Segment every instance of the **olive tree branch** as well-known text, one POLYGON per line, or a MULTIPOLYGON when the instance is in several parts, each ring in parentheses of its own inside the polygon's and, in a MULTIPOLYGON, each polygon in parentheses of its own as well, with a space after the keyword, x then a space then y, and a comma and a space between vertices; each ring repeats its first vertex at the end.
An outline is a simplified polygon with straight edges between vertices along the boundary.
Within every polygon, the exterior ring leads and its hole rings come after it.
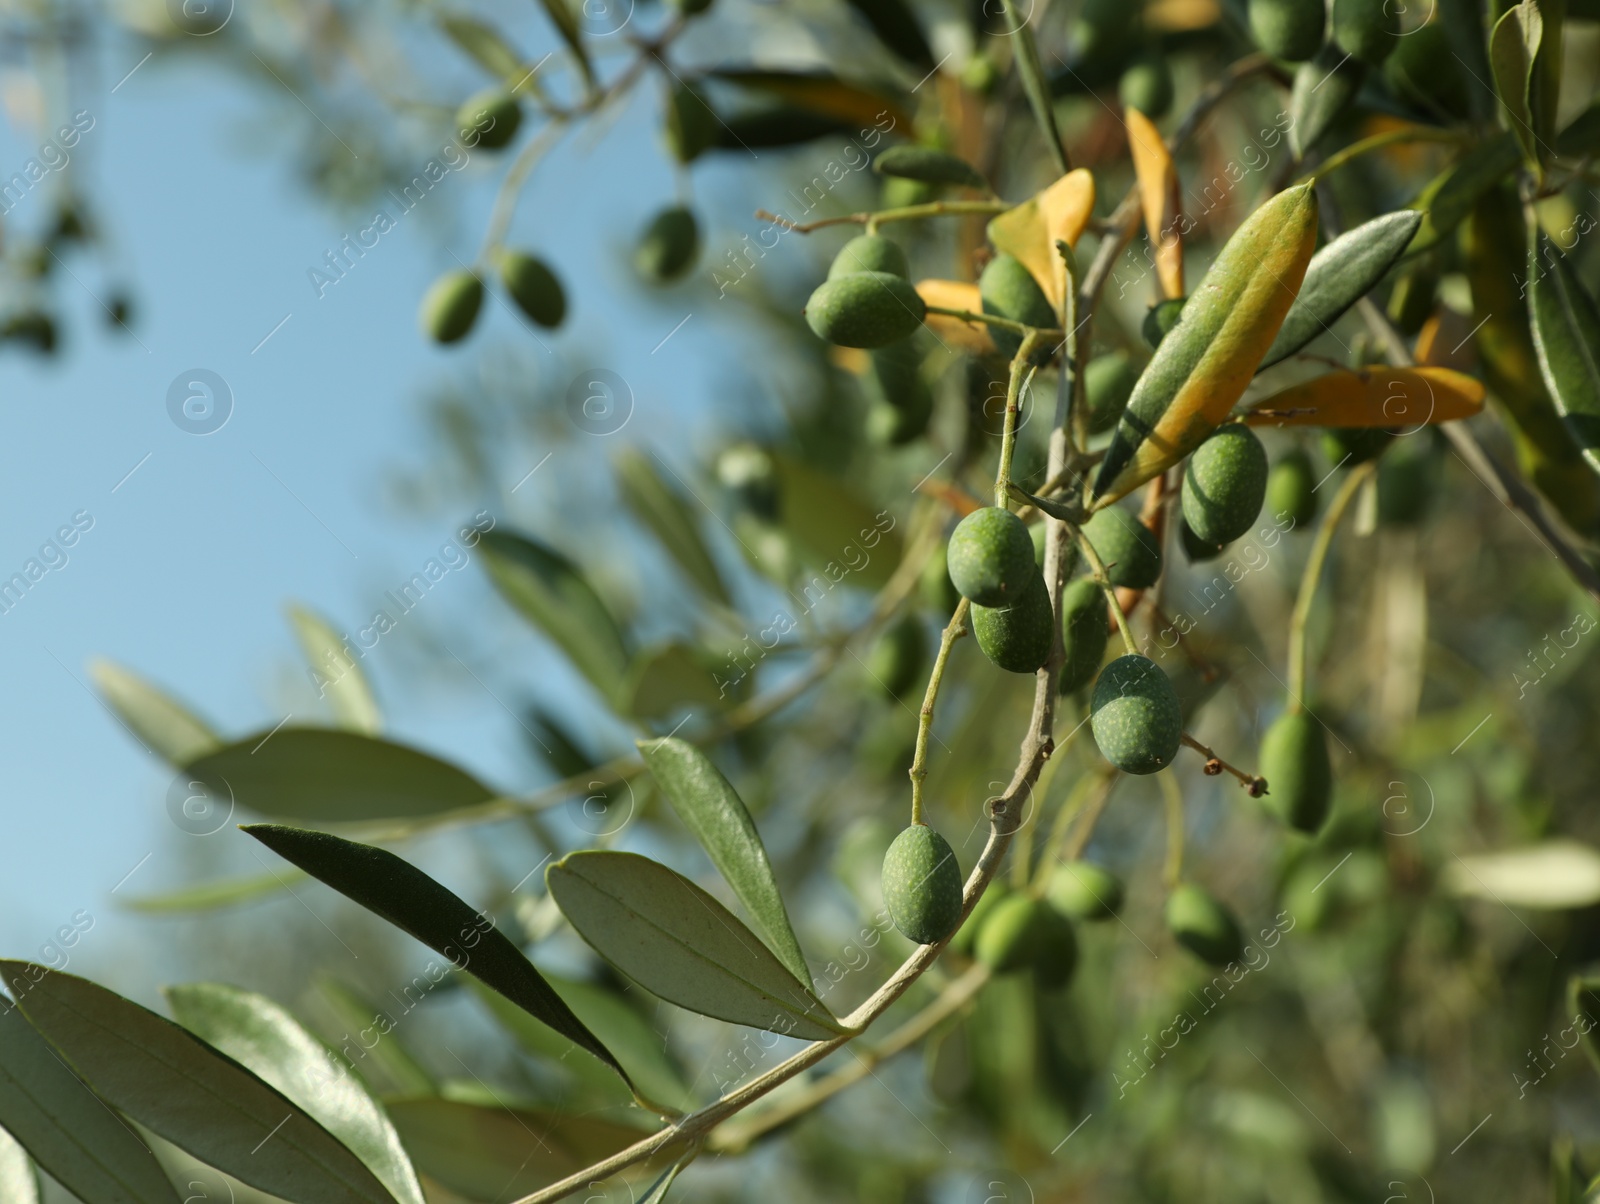
POLYGON ((1222 758, 1213 750, 1187 733, 1182 733, 1181 738, 1182 744, 1200 753, 1207 758, 1203 772, 1208 776, 1216 776, 1225 772, 1235 777, 1250 793, 1252 797, 1260 797, 1268 792, 1268 782, 1262 776, 1245 773, 1222 758))
POLYGON ((942 216, 989 215, 1001 213, 1012 207, 1008 202, 998 200, 971 200, 939 201, 872 212, 860 212, 815 220, 807 223, 796 223, 790 219, 763 209, 756 209, 754 216, 760 220, 773 222, 789 232, 808 234, 818 229, 841 225, 854 224, 875 227, 886 223, 942 216))
POLYGON ((922 823, 922 803, 924 782, 927 776, 927 749, 936 702, 950 652, 956 640, 965 635, 967 630, 965 622, 970 605, 966 598, 962 598, 942 632, 940 646, 933 666, 920 710, 913 763, 909 771, 912 792, 911 807, 911 824, 922 823))
POLYGON ((1376 461, 1368 461, 1351 470, 1322 519, 1305 566, 1296 602, 1292 613, 1289 634, 1287 686, 1290 714, 1305 710, 1306 666, 1306 629, 1323 568, 1338 524, 1361 487, 1375 471, 1376 461))
POLYGON ((1000 451, 994 489, 996 507, 1005 508, 1009 505, 1010 471, 1014 453, 1016 428, 1022 398, 1036 370, 1031 362, 1033 354, 1045 337, 1045 332, 1027 327, 1028 331, 1011 361, 1000 451))

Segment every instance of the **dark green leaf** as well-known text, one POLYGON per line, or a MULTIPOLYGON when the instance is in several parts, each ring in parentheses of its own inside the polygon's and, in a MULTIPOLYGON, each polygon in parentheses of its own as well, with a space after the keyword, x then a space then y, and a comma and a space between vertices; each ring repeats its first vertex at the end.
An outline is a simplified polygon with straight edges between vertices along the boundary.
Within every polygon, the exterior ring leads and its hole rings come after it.
POLYGON ((490 577, 503 596, 526 618, 553 640, 608 702, 615 701, 630 660, 624 634, 597 593, 571 562, 556 552, 522 536, 496 531, 484 534, 481 543, 490 577))
POLYGON ((90 664, 89 673, 106 704, 150 751, 172 764, 181 765, 219 746, 221 742, 213 729, 184 706, 137 675, 108 661, 98 660, 90 664))
POLYGON ((1508 133, 1503 133, 1476 147, 1428 184, 1412 207, 1424 211, 1424 220, 1407 252, 1413 254, 1432 248, 1448 236, 1468 217, 1479 201, 1515 170, 1519 162, 1518 142, 1508 133))
POLYGON ((639 1204, 662 1204, 679 1175, 688 1164, 687 1158, 675 1163, 651 1184, 644 1195, 639 1200, 639 1204))
POLYGON ((1404 210, 1377 217, 1342 235, 1316 253, 1308 265, 1302 285, 1260 367, 1265 368, 1294 354, 1328 328, 1375 285, 1406 250, 1423 218, 1421 212, 1404 210))
POLYGON ((912 118, 899 99, 880 90, 843 79, 829 71, 799 71, 720 67, 709 73, 715 78, 776 99, 784 104, 842 123, 859 135, 865 130, 909 132, 912 118))
MULTIPOLYGON (((127 1126, 69 1069, 16 1008, 7 1004, 0 1012, 0 1125, 57 1181, 89 1204, 177 1204, 178 1197, 152 1154, 127 1126)), ((12 1195, 19 1175, 13 1146, 0 1159, 0 1199, 28 1201, 25 1194, 12 1195)))
POLYGON ((286 868, 258 876, 204 883, 160 894, 125 898, 121 904, 129 911, 153 914, 200 912, 244 904, 284 889, 306 876, 298 870, 286 868))
POLYGON ((412 748, 353 732, 318 728, 283 727, 256 734, 189 763, 187 773, 209 789, 213 796, 267 816, 335 823, 421 817, 478 805, 496 797, 494 792, 458 768, 412 748))
POLYGON ((1600 151, 1600 100, 1596 100, 1579 114, 1559 135, 1556 142, 1557 153, 1566 157, 1577 158, 1600 151))
POLYGON ((914 12, 903 0, 846 0, 872 27, 879 41, 895 55, 924 72, 934 70, 935 62, 933 54, 914 12))
POLYGON ((1573 1018, 1573 1025, 1579 1030, 1583 1048, 1596 1072, 1600 1074, 1600 974, 1592 969, 1586 972, 1575 974, 1568 980, 1566 1013, 1573 1018))
POLYGON ((340 637, 326 621, 309 610, 296 605, 289 608, 289 617, 311 670, 320 697, 326 699, 340 725, 363 734, 375 735, 382 729, 381 717, 374 696, 364 674, 340 637))
POLYGON ((719 706, 727 701, 727 692, 720 688, 711 671, 695 651, 681 642, 673 642, 642 651, 635 659, 621 693, 621 705, 626 714, 637 719, 663 718, 684 706, 719 706))
POLYGON ((774 106, 724 117, 717 131, 717 149, 749 153, 761 149, 778 149, 799 146, 830 135, 855 133, 857 129, 851 121, 792 106, 774 106))
POLYGON ((967 162, 952 154, 931 147, 903 145, 884 150, 874 161, 873 170, 879 175, 916 180, 926 183, 981 188, 988 186, 981 174, 967 162))
POLYGON ((1033 11, 1033 5, 1020 6, 1013 0, 1004 0, 1006 23, 1011 27, 1016 41, 1015 58, 1022 85, 1049 151, 1060 173, 1064 174, 1072 170, 1056 123, 1051 89, 1043 70, 1032 28, 1028 19, 1033 11))
POLYGON ((729 782, 699 748, 679 738, 638 741, 643 759, 683 823, 695 836, 765 936, 768 946, 801 983, 812 981, 804 955, 795 936, 767 852, 745 804, 729 782))
POLYGON ((294 1103, 244 1068, 172 1022, 83 978, 21 962, 0 960, 0 972, 29 1022, 107 1103, 204 1162, 258 1188, 291 1199, 314 1199, 325 1204, 396 1204, 391 1194, 355 1156, 294 1103))
POLYGON ((731 912, 689 880, 653 860, 636 854, 594 851, 573 853, 548 868, 546 882, 559 907, 581 936, 618 970, 661 998, 701 1014, 810 1040, 828 1039, 844 1031, 814 995, 731 912))
MULTIPOLYGON (((397 1021, 395 1017, 379 1009, 343 984, 327 976, 320 976, 314 984, 315 997, 335 1024, 328 1032, 334 1045, 354 1066, 364 1081, 380 1094, 415 1095, 436 1093, 437 1086, 430 1075, 414 1059, 393 1031, 397 1021)), ((413 992, 420 999, 420 985, 414 982, 401 990, 402 1007, 408 1010, 413 1006, 413 992)), ((610 1071, 604 1070, 609 1080, 616 1081, 610 1071)))
POLYGON ((519 949, 481 913, 417 868, 390 852, 322 833, 274 825, 250 825, 243 829, 281 856, 446 957, 455 968, 466 971, 626 1076, 614 1057, 552 989, 519 949))
POLYGON ((266 997, 223 984, 199 983, 166 988, 164 992, 176 1020, 195 1035, 230 1056, 300 1106, 348 1148, 382 1181, 400 1204, 423 1204, 422 1188, 395 1131, 384 1112, 344 1062, 335 1057, 285 1010, 266 997))
POLYGON ((1590 467, 1600 473, 1600 309, 1578 279, 1570 261, 1542 232, 1529 258, 1531 331, 1541 370, 1551 396, 1590 467))
POLYGON ((713 559, 702 537, 696 513, 680 492, 664 479, 647 456, 633 449, 626 449, 618 457, 615 464, 617 479, 622 498, 636 518, 652 532, 685 575, 706 595, 725 606, 731 605, 731 600, 713 559))

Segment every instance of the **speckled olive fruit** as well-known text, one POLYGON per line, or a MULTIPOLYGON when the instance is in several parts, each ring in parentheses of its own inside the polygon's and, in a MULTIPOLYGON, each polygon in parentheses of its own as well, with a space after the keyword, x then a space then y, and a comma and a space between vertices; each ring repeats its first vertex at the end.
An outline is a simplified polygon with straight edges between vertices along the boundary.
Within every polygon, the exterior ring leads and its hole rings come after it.
POLYGON ((1149 309, 1141 325, 1141 334, 1152 350, 1156 349, 1162 341, 1179 323, 1187 298, 1171 298, 1160 301, 1149 309))
POLYGON ((1396 47, 1400 34, 1401 9, 1387 0, 1331 0, 1331 26, 1332 40, 1340 50, 1369 65, 1380 65, 1396 47))
POLYGON ((1268 471, 1267 455, 1258 438, 1247 426, 1231 422, 1217 429, 1196 448, 1187 461, 1181 488, 1182 515, 1192 531, 1204 543, 1222 545, 1240 537, 1251 529, 1260 513, 1265 496, 1268 471))
POLYGON ((535 324, 549 329, 560 325, 566 315, 566 300, 560 280, 542 260, 522 252, 506 250, 495 256, 501 282, 517 307, 535 324))
POLYGON ((1140 368, 1126 352, 1118 351, 1102 355, 1090 361, 1084 372, 1084 391, 1088 405, 1088 430, 1097 435, 1111 429, 1122 415, 1139 375, 1140 368))
POLYGON ((961 600, 961 595, 948 575, 947 550, 944 546, 938 546, 930 556, 923 569, 919 584, 919 591, 923 604, 942 624, 946 622, 961 600))
POLYGON ((879 348, 906 338, 919 328, 925 315, 925 303, 910 283, 902 276, 880 271, 853 272, 826 281, 811 294, 805 309, 805 316, 810 327, 818 336, 835 345, 868 349, 879 348))
POLYGON ((1321 446, 1328 463, 1335 468, 1350 468, 1381 455, 1395 439, 1393 433, 1383 428, 1359 427, 1355 428, 1329 428, 1322 431, 1321 446))
POLYGON ((991 882, 979 898, 965 921, 950 941, 949 948, 953 951, 969 957, 974 955, 978 935, 995 907, 1011 894, 1010 889, 1003 880, 997 878, 991 882))
POLYGON ((1124 898, 1124 889, 1120 879, 1099 865, 1085 861, 1073 861, 1058 866, 1051 876, 1046 889, 1046 898, 1051 906, 1068 917, 1086 921, 1098 921, 1114 917, 1121 908, 1124 898))
POLYGON ((1026 525, 1013 513, 1003 508, 990 506, 979 509, 963 518, 952 533, 948 545, 948 569, 951 579, 961 594, 976 604, 992 607, 1004 606, 1019 599, 1030 582, 1038 576, 1033 544, 1026 525))
POLYGON ((1079 578, 1068 583, 1062 592, 1062 626, 1065 657, 1059 681, 1060 692, 1064 694, 1080 689, 1094 679, 1103 661, 1109 636, 1109 615, 1106 595, 1098 583, 1089 578, 1079 578))
POLYGON ((1310 523, 1317 511, 1317 477, 1308 454, 1298 447, 1285 453, 1271 469, 1268 476, 1265 508, 1268 518, 1281 527, 1287 522, 1291 529, 1298 529, 1310 523))
POLYGON ((1112 661, 1099 674, 1091 699, 1091 732, 1102 755, 1119 769, 1131 774, 1151 774, 1170 765, 1181 745, 1182 717, 1178 696, 1168 676, 1153 660, 1137 654, 1127 654, 1112 661))
POLYGON ((643 278, 654 283, 668 283, 681 277, 692 267, 698 256, 700 245, 699 223, 691 210, 683 206, 670 206, 657 213, 643 231, 634 253, 634 266, 643 278))
POLYGON ((456 124, 468 145, 490 149, 502 148, 514 139, 521 123, 521 109, 515 97, 501 89, 490 89, 476 94, 463 103, 457 113, 456 124))
POLYGON ((1202 540, 1192 529, 1186 519, 1179 515, 1179 543, 1188 562, 1192 564, 1203 563, 1217 558, 1223 550, 1223 545, 1202 540))
POLYGON ((1322 45, 1327 18, 1325 0, 1249 0, 1247 13, 1250 32, 1257 45, 1270 56, 1293 62, 1308 61, 1322 45))
MULTIPOLYGON (((981 272, 978 284, 984 313, 1039 328, 1054 328, 1057 324, 1057 318, 1048 300, 1030 272, 1018 259, 1001 252, 981 272)), ((1022 336, 1013 331, 990 325, 989 332, 997 348, 1008 357, 1014 356, 1021 345, 1022 336)), ((1046 346, 1041 353, 1047 355, 1050 349, 1046 346)))
POLYGON ((1004 974, 1022 970, 1034 964, 1049 922, 1042 902, 1027 894, 1017 893, 1006 896, 991 909, 977 935, 974 949, 977 960, 988 966, 995 974, 1004 974))
POLYGON ((906 615, 889 627, 876 641, 865 662, 866 671, 873 684, 890 698, 899 698, 915 685, 919 679, 926 659, 927 648, 926 633, 921 619, 914 615, 906 615))
POLYGON ((1035 980, 1040 987, 1047 990, 1060 990, 1070 982, 1078 962, 1078 945, 1073 924, 1068 917, 1046 903, 1039 907, 1036 923, 1038 929, 1033 958, 1035 980))
POLYGON ((722 127, 721 122, 699 91, 686 82, 680 81, 672 88, 665 114, 664 138, 669 152, 680 164, 688 164, 707 151, 715 147, 722 127))
POLYGON ((1259 760, 1259 772, 1268 782, 1267 804, 1288 826, 1312 835, 1321 829, 1329 812, 1332 794, 1332 775, 1325 732, 1312 716, 1301 711, 1284 713, 1270 726, 1262 741, 1259 760))
POLYGON ((830 266, 827 279, 832 280, 846 275, 867 271, 884 272, 903 277, 909 277, 909 267, 905 253, 898 243, 880 235, 861 235, 848 241, 835 257, 830 266))
POLYGON ((1124 70, 1118 84, 1119 98, 1124 107, 1136 109, 1150 118, 1158 118, 1166 114, 1171 106, 1174 95, 1173 79, 1166 60, 1154 54, 1140 57, 1124 70))
POLYGON ((936 944, 951 934, 959 920, 963 904, 963 878, 953 850, 944 838, 925 824, 912 824, 896 837, 885 855, 882 878, 883 895, 893 923, 902 934, 918 944, 936 944))
POLYGON ((1169 897, 1166 908, 1166 924, 1177 942, 1204 961, 1216 966, 1226 966, 1241 960, 1244 950, 1243 938, 1236 920, 1222 904, 1199 887, 1185 883, 1175 888, 1169 897))
POLYGON ((1142 590, 1154 585, 1161 573, 1162 561, 1159 545, 1153 532, 1127 510, 1118 506, 1111 506, 1096 513, 1082 529, 1108 570, 1109 579, 1114 585, 1142 590))
POLYGON ((424 333, 437 342, 445 344, 456 342, 469 334, 481 307, 484 291, 481 281, 469 271, 453 270, 439 277, 425 293, 419 311, 419 323, 424 333))
POLYGON ((1032 673, 1041 668, 1049 657, 1053 644, 1053 617, 1048 591, 1036 567, 1031 580, 1018 601, 1005 608, 990 608, 974 604, 970 611, 973 630, 980 648, 995 665, 1009 672, 1032 673))

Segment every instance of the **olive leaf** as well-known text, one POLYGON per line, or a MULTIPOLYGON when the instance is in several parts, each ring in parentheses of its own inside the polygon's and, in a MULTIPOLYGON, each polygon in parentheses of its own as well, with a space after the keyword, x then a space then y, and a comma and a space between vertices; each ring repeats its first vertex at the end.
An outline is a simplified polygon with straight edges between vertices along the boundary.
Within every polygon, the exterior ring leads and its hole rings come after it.
POLYGON ((1141 374, 1111 440, 1093 489, 1095 508, 1103 508, 1181 460, 1225 418, 1248 385, 1298 293, 1315 245, 1318 201, 1310 185, 1302 185, 1283 191, 1260 206, 1229 239, 1184 307, 1181 320, 1163 340, 1141 374))
POLYGON ((1481 199, 1516 169, 1519 162, 1518 144, 1510 133, 1502 133, 1475 147, 1429 182, 1411 206, 1424 214, 1424 219, 1407 250, 1409 256, 1432 248, 1449 236, 1470 215, 1481 199))
POLYGON ((682 1171, 688 1164, 688 1158, 678 1160, 672 1165, 648 1187, 644 1196, 640 1197, 639 1204, 661 1204, 666 1200, 668 1193, 682 1171))
POLYGON ((131 671, 106 660, 96 660, 89 665, 89 673, 106 705, 151 752, 174 765, 180 765, 219 746, 221 741, 212 728, 180 703, 131 671))
POLYGON ((1534 110, 1536 99, 1535 67, 1543 37, 1543 17, 1535 0, 1524 0, 1504 12, 1494 26, 1489 38, 1489 55, 1497 95, 1506 114, 1510 130, 1521 148, 1524 159, 1531 165, 1538 165, 1542 157, 1534 110))
POLYGON ((936 185, 947 185, 981 189, 987 187, 987 183, 977 169, 959 157, 944 151, 924 146, 902 145, 884 151, 873 161, 873 172, 883 176, 913 180, 936 185))
POLYGON ((174 1023, 86 979, 28 963, 0 960, 0 971, 18 1006, 37 1030, 106 1103, 206 1163, 266 1192, 292 1199, 315 1198, 328 1204, 397 1204, 392 1196, 361 1161, 300 1107, 245 1068, 174 1023))
POLYGON ((854 127, 861 126, 909 133, 913 123, 911 114, 900 100, 881 91, 856 84, 824 71, 792 71, 721 67, 708 72, 711 77, 778 99, 787 106, 854 127))
POLYGON ((1095 200, 1095 178, 1086 168, 1068 172, 1029 200, 992 218, 987 227, 987 237, 998 251, 1013 256, 1027 267, 1051 304, 1053 311, 1060 312, 1065 295, 1066 269, 1055 243, 1062 241, 1074 248, 1091 218, 1095 200))
POLYGON ((0 1127, 0 1198, 24 1204, 37 1200, 37 1184, 24 1156, 18 1166, 18 1146, 77 1198, 97 1204, 178 1204, 178 1196, 152 1154, 108 1105, 75 1075, 16 1007, 7 1004, 0 1012, 0 1127))
POLYGON ((1552 399, 1590 467, 1600 473, 1600 309, 1578 279, 1570 261, 1546 235, 1540 233, 1529 256, 1531 331, 1540 369, 1552 399))
POLYGON ((1181 199, 1177 171, 1165 141, 1153 123, 1137 109, 1128 106, 1125 110, 1129 147, 1138 184, 1145 223, 1163 296, 1170 299, 1184 297, 1183 242, 1179 225, 1181 199))
POLYGON ((366 677, 340 637, 326 621, 308 609, 294 604, 289 609, 289 618, 311 670, 320 695, 326 698, 340 726, 369 735, 377 735, 382 726, 380 713, 366 677))
POLYGON ((1600 973, 1592 968, 1572 975, 1568 980, 1566 1012, 1582 1030, 1580 1038, 1586 1054, 1595 1070, 1600 1073, 1600 1022, 1600 973))
POLYGON ((1357 97, 1366 76, 1366 66, 1330 41, 1317 51, 1314 57, 1297 68, 1292 85, 1289 109, 1288 141, 1296 159, 1302 159, 1357 97))
POLYGON ((249 1070, 297 1104, 361 1159, 401 1204, 423 1204, 422 1188, 396 1133, 383 1110, 345 1064, 300 1025, 286 1010, 264 996, 220 983, 195 983, 165 988, 164 994, 178 1023, 249 1070))
POLYGON ((524 536, 494 530, 483 535, 480 545, 491 581, 511 605, 559 646, 563 652, 608 702, 615 699, 631 658, 623 632, 596 591, 567 557, 524 536))
POLYGON ((775 452, 772 457, 778 483, 778 524, 790 536, 802 556, 820 575, 800 587, 799 594, 813 606, 839 583, 866 589, 878 589, 887 583, 903 557, 904 547, 894 514, 876 509, 847 485, 790 456, 775 452))
POLYGON ((477 805, 496 797, 495 792, 457 767, 408 746, 349 731, 320 728, 280 727, 256 734, 191 761, 185 767, 187 774, 219 800, 227 800, 266 816, 332 822, 349 822, 420 817, 477 805))
POLYGON ((1244 417, 1249 426, 1311 426, 1335 428, 1397 428, 1408 431, 1426 425, 1462 420, 1480 412, 1486 395, 1483 383, 1460 372, 1437 367, 1395 368, 1375 366, 1361 371, 1340 369, 1279 391, 1252 407, 1244 417))
POLYGON ((718 686, 714 675, 694 649, 679 640, 644 650, 636 657, 621 691, 620 702, 625 713, 636 719, 661 719, 684 706, 719 706, 728 701, 727 692, 718 686))
POLYGON ((1563 910, 1588 907, 1600 901, 1600 850, 1576 840, 1557 838, 1530 845, 1456 857, 1441 876, 1441 884, 1450 894, 1495 902, 1501 906, 1548 910, 1563 910))
POLYGON ((130 911, 148 914, 171 914, 206 911, 244 904, 284 889, 306 876, 296 869, 280 869, 274 872, 247 877, 207 882, 158 894, 121 898, 121 906, 130 911))
MULTIPOLYGON (((636 518, 649 529, 680 569, 705 595, 725 606, 731 605, 731 598, 701 533, 695 513, 681 493, 664 479, 646 455, 630 447, 619 454, 614 464, 618 488, 624 502, 636 518)), ((710 511, 704 503, 699 503, 701 509, 710 511)))
POLYGON ((844 1032, 832 1015, 747 927, 713 897, 682 876, 645 856, 628 853, 590 851, 571 854, 546 869, 547 888, 578 934, 618 970, 664 1000, 700 1014, 810 1040, 828 1039, 844 1032))
POLYGON ((760 149, 793 147, 836 134, 853 134, 858 132, 857 127, 847 120, 788 105, 777 105, 723 116, 718 127, 716 145, 718 149, 748 153, 760 149))
POLYGON ((1416 210, 1403 210, 1377 217, 1341 235, 1312 256, 1299 291, 1260 367, 1266 368, 1296 353, 1326 329, 1378 283, 1407 249, 1424 217, 1416 210))
POLYGON ((1015 41, 1014 54, 1017 69, 1024 90, 1044 140, 1059 171, 1066 173, 1072 170, 1056 121, 1052 91, 1043 69, 1030 20, 1035 7, 1030 3, 1023 9, 1013 0, 1003 0, 1005 20, 1015 41))
POLYGON ((520 86, 539 95, 538 83, 525 64, 521 55, 512 48, 500 32, 481 21, 460 15, 446 15, 439 18, 440 26, 455 44, 489 73, 510 88, 520 86))
MULTIPOLYGON (((987 324, 981 321, 969 321, 929 312, 923 321, 942 344, 978 355, 992 355, 998 352, 987 324)), ((982 313, 982 298, 976 282, 935 279, 924 279, 916 283, 915 287, 926 306, 976 313, 982 313)))
POLYGON ((517 947, 488 918, 419 869, 390 852, 328 834, 275 825, 247 825, 242 829, 290 862, 440 953, 457 969, 469 973, 602 1060, 627 1081, 627 1075, 610 1052, 561 999, 517 947))
POLYGON ((934 56, 915 14, 905 0, 846 0, 867 21, 881 43, 895 55, 923 72, 931 71, 937 66, 934 56))
POLYGON ((594 81, 594 71, 582 39, 582 33, 575 13, 569 0, 538 0, 541 6, 573 54, 586 81, 592 85, 594 81))
MULTIPOLYGON (((392 1033, 393 1019, 342 983, 326 975, 320 975, 313 984, 313 998, 335 1023, 340 1050, 358 1049, 361 1060, 358 1068, 362 1079, 382 1095, 435 1094, 438 1088, 432 1077, 416 1062, 400 1039, 392 1033), (365 1039, 369 1032, 381 1037, 369 1045, 365 1039)), ((609 1079, 612 1072, 604 1070, 609 1079)))
POLYGON ((812 981, 804 955, 795 936, 767 852, 745 804, 729 782, 700 748, 678 738, 637 741, 644 762, 681 820, 705 848, 712 861, 762 931, 769 947, 801 983, 812 981))

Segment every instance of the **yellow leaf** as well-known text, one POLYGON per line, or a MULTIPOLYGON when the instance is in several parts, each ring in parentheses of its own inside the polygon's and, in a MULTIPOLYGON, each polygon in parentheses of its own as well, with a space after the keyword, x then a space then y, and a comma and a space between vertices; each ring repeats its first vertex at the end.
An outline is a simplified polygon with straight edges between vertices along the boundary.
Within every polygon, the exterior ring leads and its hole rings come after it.
POLYGON ((1131 156, 1139 187, 1146 227, 1164 298, 1184 297, 1183 250, 1180 228, 1180 196, 1177 172, 1166 143, 1152 122, 1139 110, 1129 107, 1125 111, 1131 156))
POLYGON ((987 227, 988 239, 999 251, 1012 255, 1026 266, 1059 314, 1067 287, 1065 266, 1055 245, 1058 240, 1075 247, 1091 216, 1095 198, 1094 180, 1088 169, 1078 169, 1068 173, 1029 200, 993 218, 987 227))
POLYGON ((1276 393, 1252 409, 1245 418, 1249 425, 1310 426, 1337 428, 1371 427, 1408 430, 1472 417, 1482 409, 1486 392, 1481 382, 1460 372, 1438 367, 1388 368, 1376 366, 1362 371, 1338 370, 1276 393))
MULTIPOLYGON (((990 335, 988 326, 980 322, 970 322, 938 314, 928 313, 924 323, 941 342, 979 355, 996 354, 997 349, 990 335)), ((916 283, 915 288, 927 306, 981 313, 982 303, 977 283, 937 279, 927 279, 916 283)))

